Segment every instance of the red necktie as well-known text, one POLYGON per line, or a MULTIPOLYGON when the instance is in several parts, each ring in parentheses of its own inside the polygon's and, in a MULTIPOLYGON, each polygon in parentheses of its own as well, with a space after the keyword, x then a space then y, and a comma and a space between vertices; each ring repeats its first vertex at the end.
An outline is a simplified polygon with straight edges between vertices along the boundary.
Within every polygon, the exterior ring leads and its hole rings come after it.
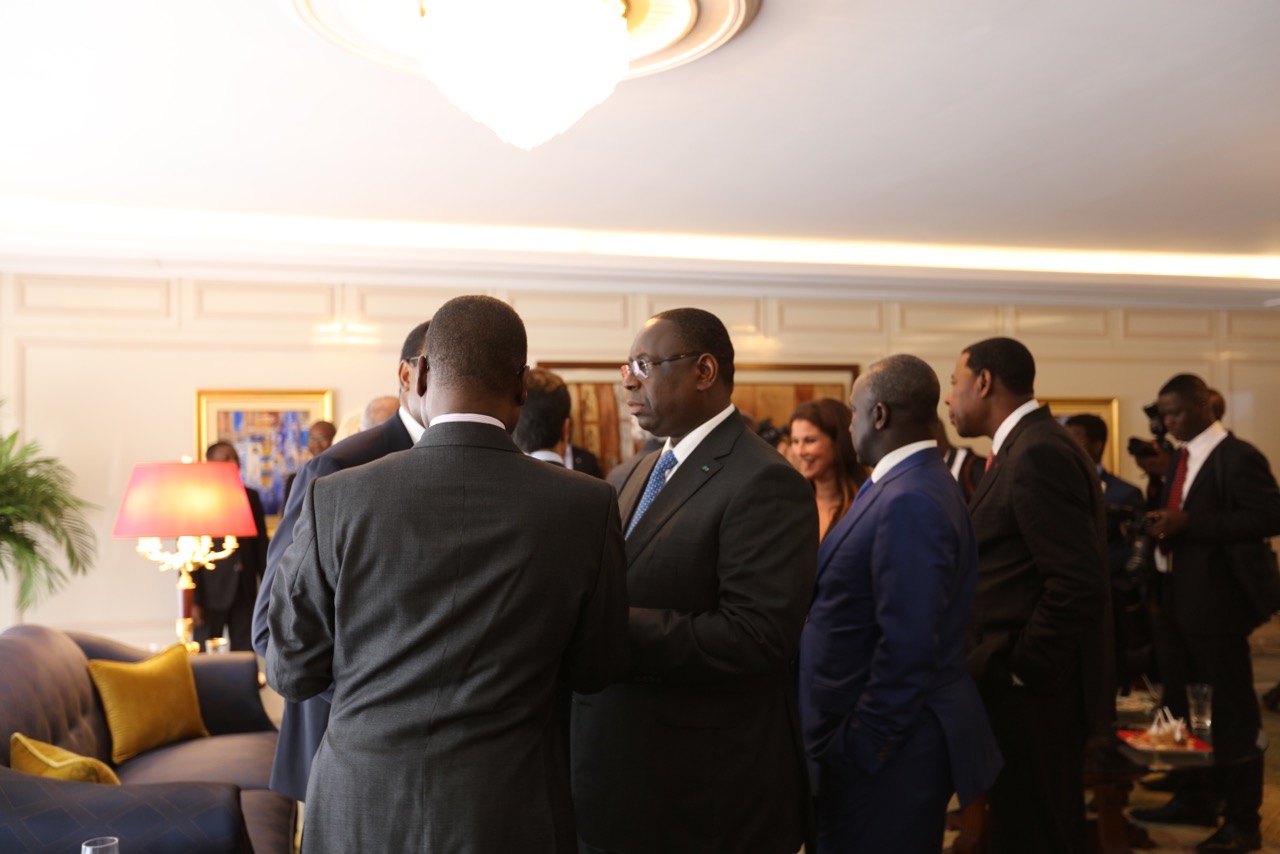
POLYGON ((995 454, 993 451, 986 459, 984 466, 984 473, 988 472, 992 468, 993 462, 995 458, 995 454))
POLYGON ((1166 510, 1180 510, 1182 502, 1184 488, 1186 480, 1189 453, 1185 447, 1181 452, 1176 467, 1174 476, 1166 504, 1166 510))

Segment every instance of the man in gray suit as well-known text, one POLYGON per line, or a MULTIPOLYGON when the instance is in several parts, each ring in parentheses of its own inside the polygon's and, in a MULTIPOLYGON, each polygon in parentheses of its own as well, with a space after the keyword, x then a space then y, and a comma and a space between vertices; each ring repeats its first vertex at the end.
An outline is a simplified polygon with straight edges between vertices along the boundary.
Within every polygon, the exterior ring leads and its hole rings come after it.
POLYGON ((684 307, 651 318, 634 341, 623 374, 629 408, 644 429, 667 438, 665 447, 624 466, 619 502, 626 525, 632 669, 627 679, 592 697, 575 696, 572 729, 573 788, 580 835, 588 851, 620 852, 793 854, 800 848, 809 809, 792 667, 811 596, 816 566, 818 523, 812 489, 778 452, 748 429, 731 402, 734 350, 723 323, 706 311, 684 307))
POLYGON ((523 324, 510 306, 489 297, 470 296, 447 302, 433 318, 416 385, 428 431, 413 449, 313 481, 271 592, 267 677, 287 699, 301 700, 335 685, 328 729, 314 762, 308 790, 303 852, 447 851, 452 852, 573 852, 575 834, 563 740, 555 713, 558 676, 581 692, 599 691, 627 666, 624 554, 617 507, 607 483, 524 456, 509 438, 525 398, 526 340, 523 324))

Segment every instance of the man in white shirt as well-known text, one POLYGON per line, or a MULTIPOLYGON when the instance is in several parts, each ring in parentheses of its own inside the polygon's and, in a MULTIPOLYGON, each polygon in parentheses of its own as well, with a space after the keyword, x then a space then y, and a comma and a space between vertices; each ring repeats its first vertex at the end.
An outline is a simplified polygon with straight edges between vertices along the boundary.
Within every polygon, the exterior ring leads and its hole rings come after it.
POLYGON ((1132 816, 1142 821, 1217 826, 1219 805, 1226 822, 1197 848, 1205 852, 1246 852, 1260 849, 1259 814, 1263 784, 1262 737, 1259 704, 1254 690, 1248 634, 1268 618, 1270 608, 1250 580, 1274 575, 1274 558, 1264 539, 1280 533, 1280 494, 1266 458, 1251 445, 1231 435, 1214 416, 1209 390, 1201 378, 1187 374, 1174 376, 1161 390, 1156 406, 1170 435, 1184 444, 1171 463, 1160 508, 1150 514, 1154 521, 1150 531, 1161 543, 1156 555, 1159 605, 1154 626, 1165 702, 1174 714, 1187 719, 1186 684, 1198 683, 1212 685, 1212 736, 1216 766, 1205 773, 1179 774, 1174 798, 1162 807, 1132 810, 1132 816))

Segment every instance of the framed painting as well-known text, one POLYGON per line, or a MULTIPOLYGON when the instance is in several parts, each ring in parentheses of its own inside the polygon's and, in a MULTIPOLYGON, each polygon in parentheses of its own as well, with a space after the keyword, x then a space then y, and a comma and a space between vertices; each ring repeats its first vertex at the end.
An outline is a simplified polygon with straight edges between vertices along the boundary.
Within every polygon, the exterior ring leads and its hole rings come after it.
POLYGON ((315 421, 333 419, 333 395, 331 391, 196 391, 196 459, 202 459, 208 446, 219 441, 229 442, 235 447, 241 462, 241 473, 245 484, 259 491, 266 515, 276 517, 283 511, 286 479, 298 470, 305 460, 309 428, 315 421))
POLYGON ((1065 423, 1067 418, 1080 414, 1096 415, 1104 421, 1107 427, 1108 437, 1106 448, 1103 455, 1103 464, 1107 471, 1118 474, 1120 467, 1120 442, 1118 438, 1119 410, 1119 398, 1038 398, 1041 403, 1049 405, 1051 414, 1061 423, 1065 423))
MULTIPOLYGON (((631 418, 626 405, 620 363, 561 361, 545 361, 535 366, 558 373, 568 385, 572 403, 572 444, 595 453, 605 473, 641 449, 650 438, 631 418)), ((847 403, 852 384, 858 373, 858 367, 850 365, 736 363, 733 404, 760 423, 768 419, 775 428, 789 424, 790 414, 799 402, 830 396, 847 403)))

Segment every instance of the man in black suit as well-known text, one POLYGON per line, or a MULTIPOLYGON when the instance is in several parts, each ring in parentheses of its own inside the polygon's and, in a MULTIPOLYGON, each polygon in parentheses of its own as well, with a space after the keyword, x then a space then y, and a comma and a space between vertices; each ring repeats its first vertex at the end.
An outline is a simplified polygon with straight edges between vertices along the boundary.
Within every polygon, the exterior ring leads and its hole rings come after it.
MULTIPOLYGON (((410 406, 416 382, 417 363, 423 350, 429 322, 424 322, 413 329, 406 338, 401 350, 398 372, 401 406, 398 413, 378 427, 358 433, 333 445, 320 455, 309 460, 301 469, 267 553, 267 567, 253 614, 253 647, 259 655, 265 656, 270 635, 268 616, 273 581, 282 556, 293 540, 293 532, 311 481, 322 476, 370 462, 394 452, 410 449, 425 431, 416 405, 410 406)), ((312 761, 326 729, 330 710, 331 690, 300 702, 286 701, 270 783, 272 789, 297 800, 304 800, 312 761)))
POLYGON ((748 429, 731 402, 734 350, 724 324, 705 310, 682 307, 649 319, 634 341, 622 375, 629 408, 644 429, 667 438, 664 448, 627 467, 619 497, 626 542, 632 669, 626 678, 599 694, 574 698, 571 756, 579 834, 587 851, 748 854, 795 854, 803 840, 808 802, 792 668, 811 595, 816 566, 818 520, 811 487, 776 451, 748 429))
POLYGON ((990 793, 990 851, 994 854, 1077 854, 1088 849, 1082 792, 1085 746, 1089 735, 1106 731, 1113 715, 1112 672, 1109 656, 1110 623, 1102 494, 1095 468, 1069 434, 1034 397, 1035 360, 1025 346, 1010 338, 992 338, 973 345, 959 355, 946 403, 961 437, 989 436, 993 439, 988 468, 970 503, 978 544, 979 574, 968 640, 968 666, 979 687, 1006 764, 990 793))
MULTIPOLYGON (((196 585, 192 599, 193 640, 202 646, 211 637, 220 637, 225 627, 228 632, 229 648, 234 651, 251 651, 252 619, 259 582, 264 575, 268 542, 264 510, 258 490, 245 487, 258 535, 238 538, 238 547, 232 554, 215 564, 215 569, 192 572, 192 581, 196 585)), ((210 462, 232 462, 239 468, 240 460, 234 446, 227 442, 216 442, 206 450, 205 459, 210 462)), ((215 551, 222 550, 222 540, 215 542, 215 551)))
POLYGON ((1185 374, 1173 377, 1161 390, 1156 406, 1171 436, 1183 443, 1165 479, 1163 508, 1152 512, 1151 534, 1162 544, 1156 554, 1159 605, 1155 625, 1165 702, 1175 715, 1187 718, 1186 684, 1205 683, 1212 686, 1212 736, 1216 766, 1204 772, 1178 775, 1174 798, 1162 807, 1131 811, 1138 820, 1216 826, 1220 803, 1225 823, 1196 849, 1205 852, 1248 852, 1261 848, 1259 811, 1263 788, 1262 732, 1259 705, 1254 689, 1248 635, 1267 618, 1251 599, 1252 590, 1241 583, 1246 562, 1268 573, 1275 562, 1264 539, 1280 534, 1280 494, 1266 458, 1251 445, 1230 434, 1214 416, 1208 386, 1197 376, 1185 374))

